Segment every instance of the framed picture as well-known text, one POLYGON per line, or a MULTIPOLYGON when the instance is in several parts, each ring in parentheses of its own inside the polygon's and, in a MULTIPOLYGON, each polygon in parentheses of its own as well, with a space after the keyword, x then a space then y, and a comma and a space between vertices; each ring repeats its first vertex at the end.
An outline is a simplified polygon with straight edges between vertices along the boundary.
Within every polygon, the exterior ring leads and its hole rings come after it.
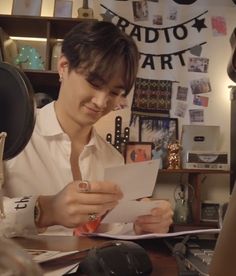
POLYGON ((21 15, 36 16, 40 16, 41 14, 41 12, 42 0, 13 0, 12 11, 12 15, 21 15))
POLYGON ((69 0, 55 0, 54 11, 54 17, 72 17, 72 11, 73 1, 69 0))
POLYGON ((178 138, 178 119, 176 118, 149 117, 140 117, 139 124, 139 142, 148 142, 153 143, 154 146, 152 152, 152 159, 156 159, 160 158, 161 160, 160 168, 167 168, 167 162, 168 144, 175 142, 178 138))
POLYGON ((138 162, 147 161, 152 159, 152 155, 153 143, 147 142, 129 142, 126 144, 125 151, 125 162, 127 163, 131 163, 138 162))

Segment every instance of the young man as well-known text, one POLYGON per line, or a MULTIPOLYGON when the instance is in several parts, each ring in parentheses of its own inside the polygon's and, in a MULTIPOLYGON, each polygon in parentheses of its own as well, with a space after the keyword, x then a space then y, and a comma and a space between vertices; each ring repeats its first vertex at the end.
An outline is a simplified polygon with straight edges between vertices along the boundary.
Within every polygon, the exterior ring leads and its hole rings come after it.
MULTIPOLYGON (((62 54, 58 63, 58 71, 61 83, 58 100, 38 110, 35 129, 30 141, 24 150, 15 158, 6 163, 6 179, 4 187, 5 196, 14 199, 5 199, 5 205, 6 213, 12 213, 6 220, 9 235, 22 235, 55 225, 59 225, 73 230, 77 228, 75 233, 79 234, 83 231, 94 231, 103 215, 115 206, 122 197, 122 193, 117 184, 107 181, 103 181, 103 172, 105 167, 124 163, 123 158, 114 147, 109 144, 97 134, 93 126, 99 119, 118 107, 121 101, 130 91, 134 83, 137 73, 139 56, 137 47, 132 39, 120 30, 113 24, 108 22, 84 21, 72 29, 65 37, 62 47, 62 54)), ((134 227, 136 233, 151 232, 167 232, 172 221, 173 213, 169 203, 165 201, 161 201, 160 207, 151 210, 150 214, 137 218, 134 227)))

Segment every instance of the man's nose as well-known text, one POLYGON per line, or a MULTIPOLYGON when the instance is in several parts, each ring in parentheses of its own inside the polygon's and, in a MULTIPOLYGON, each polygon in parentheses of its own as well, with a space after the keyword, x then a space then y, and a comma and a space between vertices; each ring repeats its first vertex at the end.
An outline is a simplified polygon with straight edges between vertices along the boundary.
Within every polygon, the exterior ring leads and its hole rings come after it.
POLYGON ((106 108, 107 106, 107 104, 109 97, 105 91, 104 92, 102 91, 98 91, 94 97, 93 98, 92 102, 97 106, 100 108, 106 108))

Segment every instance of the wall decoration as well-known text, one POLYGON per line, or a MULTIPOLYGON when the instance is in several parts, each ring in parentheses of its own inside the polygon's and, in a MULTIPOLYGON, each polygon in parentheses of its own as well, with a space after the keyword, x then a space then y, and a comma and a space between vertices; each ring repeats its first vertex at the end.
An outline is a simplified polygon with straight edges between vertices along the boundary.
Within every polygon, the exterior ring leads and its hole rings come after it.
POLYGON ((132 114, 131 117, 131 124, 135 122, 136 116, 144 115, 151 116, 160 116, 169 117, 169 111, 171 107, 172 85, 173 82, 168 80, 155 80, 149 79, 137 78, 135 82, 134 92, 132 104, 131 109, 132 114))
POLYGON ((147 1, 145 0, 141 0, 137 1, 132 1, 133 13, 134 17, 134 21, 139 21, 148 20, 148 10, 147 1))
POLYGON ((174 113, 175 116, 179 117, 184 118, 188 107, 188 104, 184 102, 177 102, 176 105, 174 113))
POLYGON ((187 101, 188 89, 188 87, 178 86, 177 91, 176 99, 179 100, 183 101, 187 101))
POLYGON ((207 73, 208 71, 209 60, 208 58, 192 57, 190 59, 189 57, 188 67, 188 71, 191 72, 198 72, 207 73))
POLYGON ((200 79, 195 79, 190 81, 190 85, 192 90, 192 94, 197 94, 210 92, 211 91, 211 87, 209 78, 202 78, 200 79))
POLYGON ((226 22, 225 18, 221 16, 213 16, 211 19, 212 28, 213 36, 223 36, 227 35, 227 31, 226 22))
POLYGON ((161 157, 162 161, 161 167, 166 168, 167 164, 167 159, 168 145, 173 142, 175 142, 178 138, 178 118, 172 118, 150 117, 145 117, 141 116, 139 122, 139 142, 152 142, 154 145, 154 149, 153 154, 154 158, 161 157))
POLYGON ((204 96, 194 95, 193 102, 194 105, 202 106, 204 107, 208 107, 208 104, 209 98, 204 96))
POLYGON ((162 25, 163 23, 163 16, 161 15, 155 14, 157 15, 153 15, 153 20, 152 21, 153 25, 162 25))
MULTIPOLYGON (((101 14, 104 21, 112 21, 114 17, 118 20, 114 23, 121 29, 136 40, 142 42, 148 43, 152 43, 159 42, 160 37, 164 40, 163 43, 174 43, 173 38, 177 40, 183 40, 187 38, 189 33, 188 28, 188 24, 194 22, 191 26, 192 28, 196 28, 198 32, 207 27, 204 22, 206 18, 198 19, 205 15, 208 11, 203 12, 197 16, 180 24, 173 26, 163 28, 161 27, 156 28, 143 26, 135 24, 120 16, 106 7, 102 4, 99 5, 105 9, 105 13, 101 14)), ((200 42, 200 43, 184 49, 174 52, 163 54, 155 54, 145 53, 140 51, 141 58, 140 63, 141 68, 154 70, 159 69, 163 70, 170 69, 174 69, 173 64, 180 63, 181 66, 186 66, 186 62, 183 55, 187 52, 193 53, 201 51, 201 46, 208 42, 200 42)))
POLYGON ((189 112, 190 121, 191 125, 193 123, 204 123, 204 110, 202 109, 190 109, 189 112))
POLYGON ((201 56, 202 48, 202 46, 201 45, 197 45, 193 47, 188 51, 193 55, 197 56, 201 56))
POLYGON ((170 7, 169 9, 169 13, 167 19, 174 21, 177 19, 177 15, 178 13, 176 7, 170 7))
POLYGON ((133 163, 138 162, 147 161, 152 159, 152 152, 153 144, 149 142, 130 142, 126 144, 125 155, 125 162, 128 163, 133 163))
POLYGON ((72 10, 73 2, 70 0, 55 0, 54 11, 54 17, 71 17, 72 15, 72 10))
POLYGON ((38 1, 32 0, 13 0, 12 13, 12 15, 21 15, 36 16, 40 16, 41 14, 41 10, 42 0, 36 0, 38 1))
POLYGON ((199 32, 203 29, 208 27, 205 25, 205 18, 201 19, 195 18, 195 22, 192 26, 192 27, 197 29, 198 33, 199 32))
POLYGON ((160 27, 156 28, 143 26, 135 24, 120 16, 116 13, 112 11, 102 4, 99 5, 106 10, 105 14, 101 14, 103 17, 106 13, 110 17, 116 17, 117 19, 116 25, 121 29, 131 36, 139 41, 149 43, 153 43, 158 41, 159 39, 164 37, 166 43, 171 43, 170 37, 173 37, 178 40, 184 40, 188 35, 188 24, 195 22, 189 27, 196 28, 198 32, 207 27, 204 22, 205 18, 199 20, 199 18, 208 13, 208 10, 203 12, 195 17, 174 26, 166 27, 160 27))
POLYGON ((115 121, 115 126, 114 135, 110 134, 112 133, 107 133, 106 137, 106 141, 111 144, 119 151, 123 154, 124 152, 124 148, 126 143, 129 142, 129 127, 125 127, 123 131, 122 128, 122 117, 120 116, 116 116, 115 121), (114 136, 114 140, 113 138, 114 136), (115 141, 112 141, 113 140, 115 141))

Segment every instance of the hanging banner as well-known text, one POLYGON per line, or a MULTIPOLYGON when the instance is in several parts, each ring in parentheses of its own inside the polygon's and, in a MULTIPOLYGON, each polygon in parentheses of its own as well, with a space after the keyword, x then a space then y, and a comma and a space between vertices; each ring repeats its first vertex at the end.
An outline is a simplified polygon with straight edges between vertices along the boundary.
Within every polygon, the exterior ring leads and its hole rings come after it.
POLYGON ((167 27, 161 28, 157 28, 142 26, 132 23, 126 19, 120 16, 106 7, 102 4, 99 5, 107 11, 103 15, 102 13, 103 21, 112 21, 113 18, 116 17, 118 18, 116 25, 125 32, 129 35, 134 38, 138 41, 141 41, 147 43, 154 43, 158 41, 160 36, 160 32, 164 33, 165 42, 170 43, 172 42, 170 38, 170 33, 172 33, 173 37, 178 40, 185 40, 188 35, 188 31, 187 24, 192 23, 191 27, 196 28, 198 32, 207 27, 205 24, 205 18, 198 19, 209 11, 206 11, 193 18, 182 23, 174 26, 167 27))
MULTIPOLYGON (((164 37, 166 43, 174 43, 172 38, 174 37, 177 40, 183 40, 187 38, 189 33, 187 25, 190 24, 192 28, 196 28, 199 33, 203 28, 208 28, 205 24, 205 18, 199 19, 209 11, 205 11, 197 16, 177 25, 163 28, 157 28, 141 26, 133 23, 115 13, 102 4, 99 5, 107 11, 101 15, 104 21, 108 21, 112 22, 117 25, 120 29, 138 41, 148 43, 154 43, 159 42, 159 39, 164 37), (117 22, 113 22, 113 18, 117 18, 117 22)), ((154 70, 158 69, 164 70, 168 69, 171 70, 175 69, 173 64, 177 65, 186 66, 184 55, 187 51, 194 55, 197 52, 201 51, 201 46, 208 42, 201 42, 201 43, 194 45, 191 47, 171 53, 161 54, 156 54, 140 52, 141 58, 140 64, 142 69, 149 69, 154 70)))

